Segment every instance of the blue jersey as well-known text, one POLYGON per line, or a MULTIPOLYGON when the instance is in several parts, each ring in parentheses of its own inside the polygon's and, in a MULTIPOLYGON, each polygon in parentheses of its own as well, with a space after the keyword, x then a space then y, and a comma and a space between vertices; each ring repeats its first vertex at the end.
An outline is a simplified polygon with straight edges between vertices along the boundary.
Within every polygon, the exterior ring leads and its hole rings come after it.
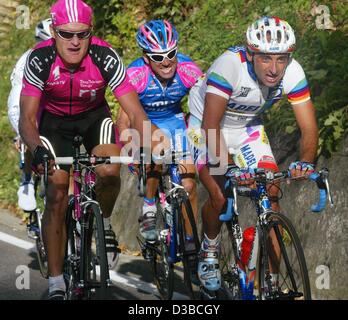
POLYGON ((155 120, 165 119, 182 112, 181 105, 181 101, 202 74, 202 73, 198 66, 189 58, 182 54, 178 53, 177 57, 178 61, 177 68, 174 78, 169 81, 164 88, 161 83, 157 78, 148 64, 146 64, 143 58, 139 58, 130 64, 127 70, 130 81, 137 91, 141 103, 150 120, 154 121, 155 120))

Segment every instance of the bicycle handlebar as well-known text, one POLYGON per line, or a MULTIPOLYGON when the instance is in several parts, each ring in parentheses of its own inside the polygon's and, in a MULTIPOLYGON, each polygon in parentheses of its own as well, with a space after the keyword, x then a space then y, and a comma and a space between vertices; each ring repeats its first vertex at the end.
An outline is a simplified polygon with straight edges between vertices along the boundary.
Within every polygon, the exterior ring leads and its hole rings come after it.
MULTIPOLYGON (((334 204, 331 195, 329 183, 328 178, 329 172, 327 168, 324 168, 320 170, 321 171, 311 173, 308 177, 309 180, 316 182, 317 186, 319 190, 319 199, 317 203, 312 205, 311 207, 311 211, 314 212, 321 212, 326 206, 326 200, 328 199, 330 203, 331 208, 334 204)), ((291 175, 290 171, 284 171, 279 173, 280 178, 292 178, 291 175)), ((275 174, 275 178, 277 174, 278 173, 275 174)))
MULTIPOLYGON (((328 178, 329 172, 327 168, 323 168, 323 169, 317 172, 312 173, 308 177, 311 181, 315 181, 319 189, 319 201, 315 204, 311 206, 311 212, 321 212, 325 208, 327 197, 332 208, 334 204, 331 196, 328 178)), ((250 195, 251 189, 247 187, 243 186, 238 186, 238 182, 234 176, 226 174, 229 179, 226 183, 225 188, 231 188, 232 193, 230 192, 227 198, 227 209, 225 213, 220 214, 219 219, 222 221, 228 221, 232 219, 233 212, 238 215, 236 197, 239 191, 240 194, 250 195)), ((261 169, 254 169, 253 175, 251 179, 257 182, 266 184, 281 180, 294 179, 304 178, 302 177, 291 177, 291 174, 289 170, 275 173, 261 169)), ((239 171, 243 173, 243 171, 248 170, 247 168, 239 168, 239 171)), ((234 174, 236 173, 234 170, 234 174)))
MULTIPOLYGON (((133 157, 125 156, 118 156, 100 157, 90 156, 86 156, 84 157, 80 157, 78 158, 78 162, 82 163, 86 163, 91 165, 104 164, 115 164, 119 163, 124 164, 128 164, 133 162, 133 157)), ((55 164, 62 165, 69 165, 73 164, 74 160, 74 157, 56 157, 55 160, 55 164)))
POLYGON ((181 151, 171 150, 171 152, 168 152, 163 155, 159 155, 159 156, 152 155, 152 160, 157 164, 168 164, 175 163, 177 159, 178 160, 184 158, 190 155, 191 153, 188 151, 181 151))

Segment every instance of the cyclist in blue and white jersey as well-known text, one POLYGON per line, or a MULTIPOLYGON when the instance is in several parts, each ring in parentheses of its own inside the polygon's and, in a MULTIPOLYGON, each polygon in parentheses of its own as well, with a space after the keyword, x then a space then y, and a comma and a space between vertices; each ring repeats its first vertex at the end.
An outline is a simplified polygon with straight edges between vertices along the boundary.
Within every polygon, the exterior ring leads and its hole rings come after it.
MULTIPOLYGON (((147 22, 139 28, 136 39, 139 46, 143 51, 143 56, 137 59, 128 66, 127 73, 132 84, 136 89, 141 103, 149 119, 169 137, 171 138, 173 147, 178 151, 188 151, 188 144, 185 133, 187 127, 181 105, 181 101, 202 74, 198 66, 188 57, 178 52, 178 34, 174 26, 166 20, 153 20, 147 22)), ((140 224, 140 234, 148 241, 157 239, 156 226, 156 210, 155 198, 158 182, 157 177, 161 168, 157 166, 149 173, 143 207, 139 220, 140 224)), ((197 214, 197 199, 195 177, 195 168, 191 159, 183 159, 181 169, 182 183, 189 195, 195 217, 197 214)), ((121 111, 118 123, 121 132, 129 126, 129 122, 125 113, 121 111)), ((186 226, 190 234, 189 222, 186 226)))

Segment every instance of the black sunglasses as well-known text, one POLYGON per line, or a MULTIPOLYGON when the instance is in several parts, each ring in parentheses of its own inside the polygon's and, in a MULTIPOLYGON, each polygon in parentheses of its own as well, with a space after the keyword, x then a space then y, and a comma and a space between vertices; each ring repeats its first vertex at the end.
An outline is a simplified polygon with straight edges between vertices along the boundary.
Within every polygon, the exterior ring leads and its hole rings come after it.
POLYGON ((152 61, 160 63, 163 62, 167 57, 169 60, 173 60, 176 57, 177 53, 177 48, 175 48, 170 51, 166 53, 150 53, 146 52, 146 54, 152 61))
POLYGON ((59 37, 65 40, 71 40, 75 35, 80 39, 86 39, 90 37, 92 32, 91 29, 85 30, 86 31, 75 32, 65 31, 57 29, 54 29, 56 33, 57 33, 59 37))

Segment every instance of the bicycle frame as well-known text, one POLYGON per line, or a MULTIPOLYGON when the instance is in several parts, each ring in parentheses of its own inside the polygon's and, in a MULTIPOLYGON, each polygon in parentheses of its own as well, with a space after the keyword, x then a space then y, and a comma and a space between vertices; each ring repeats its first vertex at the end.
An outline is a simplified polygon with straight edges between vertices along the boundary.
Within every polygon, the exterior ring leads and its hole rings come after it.
MULTIPOLYGON (((273 212, 267 190, 267 184, 271 181, 275 181, 278 179, 291 178, 290 173, 286 171, 275 174, 260 170, 254 173, 261 173, 260 178, 256 179, 256 189, 251 189, 247 187, 239 186, 232 171, 226 174, 227 180, 225 186, 227 193, 227 208, 226 212, 220 215, 220 220, 228 223, 231 229, 233 236, 232 246, 234 251, 235 259, 236 264, 232 268, 235 274, 238 275, 239 283, 239 287, 242 299, 247 300, 252 300, 256 298, 253 293, 256 273, 256 268, 259 257, 259 241, 261 241, 261 246, 266 249, 262 251, 263 257, 263 261, 267 261, 265 270, 267 286, 271 287, 270 278, 270 271, 268 263, 268 247, 267 240, 268 234, 265 233, 269 224, 267 217, 273 212), (243 238, 241 230, 238 221, 238 216, 237 195, 249 197, 254 203, 257 216, 256 231, 253 246, 247 266, 242 263, 241 256, 241 246, 243 238)), ((326 198, 327 195, 332 206, 333 204, 330 194, 328 179, 328 172, 325 168, 319 172, 311 174, 308 178, 316 182, 320 191, 320 197, 319 204, 312 206, 312 211, 315 212, 321 211, 325 206, 326 198)), ((283 257, 288 268, 290 268, 290 264, 287 257, 283 257)), ((291 278, 292 286, 297 290, 295 280, 291 278)), ((278 239, 280 234, 276 234, 278 239)))
MULTIPOLYGON (((176 228, 177 222, 177 218, 175 214, 173 214, 174 210, 173 209, 173 205, 179 205, 176 203, 171 203, 171 211, 172 220, 170 226, 166 218, 166 229, 161 231, 161 238, 169 244, 169 255, 168 259, 170 263, 175 263, 181 260, 179 256, 177 255, 178 249, 177 232, 176 228)), ((178 168, 180 165, 173 163, 169 165, 169 181, 172 188, 168 191, 168 195, 174 200, 177 196, 177 190, 184 189, 181 185, 181 179, 178 168)), ((160 188, 159 193, 159 197, 160 203, 165 213, 166 201, 166 195, 163 189, 164 188, 160 188)))
MULTIPOLYGON (((259 237, 258 232, 261 232, 260 238, 263 239, 262 229, 258 226, 267 224, 267 220, 265 218, 268 213, 272 212, 271 203, 267 194, 265 185, 261 183, 257 183, 256 189, 250 190, 249 197, 254 201, 256 214, 257 213, 258 218, 257 227, 257 233, 254 240, 258 243, 254 243, 253 254, 254 254, 252 263, 246 266, 242 263, 241 256, 241 246, 243 238, 241 228, 238 222, 237 200, 236 202, 237 197, 227 199, 229 200, 227 212, 232 212, 231 228, 235 242, 232 244, 236 259, 235 271, 237 272, 239 281, 239 286, 241 293, 241 298, 244 300, 253 300, 256 298, 253 294, 256 272, 256 263, 259 237)), ((235 183, 231 180, 228 180, 228 183, 235 183)))
MULTIPOLYGON (((100 205, 94 200, 95 196, 94 188, 96 180, 96 173, 87 166, 84 173, 82 166, 79 162, 79 158, 85 155, 80 153, 79 147, 75 147, 75 158, 73 164, 73 189, 74 209, 72 213, 72 217, 76 222, 80 224, 80 231, 75 224, 73 232, 78 232, 81 240, 80 247, 80 261, 84 261, 84 255, 86 255, 87 234, 87 230, 92 227, 88 223, 84 218, 87 213, 87 210, 90 204, 94 203, 100 205)), ((86 285, 84 282, 85 275, 89 270, 89 266, 87 266, 83 263, 79 263, 79 280, 78 287, 83 289, 86 285)), ((74 258, 79 258, 73 254, 67 259, 73 261, 74 258)), ((109 272, 107 272, 107 281, 110 281, 109 272)))

